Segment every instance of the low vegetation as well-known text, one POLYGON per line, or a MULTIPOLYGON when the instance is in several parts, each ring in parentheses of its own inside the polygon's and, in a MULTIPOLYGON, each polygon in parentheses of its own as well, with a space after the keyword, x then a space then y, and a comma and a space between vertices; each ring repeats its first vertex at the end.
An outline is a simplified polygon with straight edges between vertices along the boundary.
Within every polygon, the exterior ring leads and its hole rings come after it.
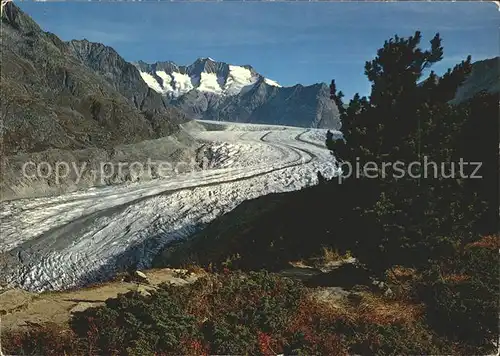
POLYGON ((386 281, 395 292, 390 298, 370 291, 351 292, 347 297, 336 302, 314 299, 316 289, 304 287, 301 283, 263 271, 246 273, 226 270, 220 273, 211 273, 191 284, 180 286, 165 284, 146 295, 136 292, 129 292, 107 301, 106 305, 75 313, 68 327, 48 324, 15 331, 4 336, 5 352, 18 355, 196 355, 229 354, 260 355, 294 354, 339 355, 358 354, 365 355, 428 354, 485 354, 492 351, 492 343, 497 334, 498 285, 497 274, 499 241, 497 237, 487 237, 465 247, 451 262, 443 263, 424 274, 396 266, 386 281))

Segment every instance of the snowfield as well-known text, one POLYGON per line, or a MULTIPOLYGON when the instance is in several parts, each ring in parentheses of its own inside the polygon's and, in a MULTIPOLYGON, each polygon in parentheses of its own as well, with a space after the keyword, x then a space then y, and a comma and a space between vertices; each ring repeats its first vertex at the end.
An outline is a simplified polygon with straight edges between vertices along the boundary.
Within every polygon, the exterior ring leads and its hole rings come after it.
POLYGON ((188 237, 218 216, 231 210, 243 201, 267 194, 296 190, 317 183, 317 171, 330 178, 337 173, 332 155, 324 147, 325 130, 278 126, 199 121, 206 129, 189 132, 203 144, 200 153, 207 164, 207 169, 180 174, 167 178, 85 190, 59 196, 1 202, 0 215, 0 252, 8 255, 11 261, 0 272, 8 277, 9 284, 33 291, 57 290, 80 286, 109 278, 114 274, 132 264, 142 268, 149 267, 154 256, 169 242, 175 239, 188 237))
MULTIPOLYGON (((144 72, 139 69, 140 74, 145 83, 153 90, 163 95, 170 95, 177 98, 193 89, 203 92, 214 93, 220 95, 236 95, 249 90, 258 82, 259 76, 252 73, 249 69, 242 66, 228 65, 229 72, 226 77, 221 76, 219 77, 214 73, 201 72, 199 77, 195 76, 190 77, 188 74, 177 72, 167 73, 164 71, 155 71, 156 78, 152 73, 144 72), (161 78, 159 82, 157 78, 161 78)), ((281 87, 281 85, 275 81, 268 78, 264 78, 265 83, 272 86, 281 87)), ((211 58, 205 58, 210 61, 214 62, 211 58)))

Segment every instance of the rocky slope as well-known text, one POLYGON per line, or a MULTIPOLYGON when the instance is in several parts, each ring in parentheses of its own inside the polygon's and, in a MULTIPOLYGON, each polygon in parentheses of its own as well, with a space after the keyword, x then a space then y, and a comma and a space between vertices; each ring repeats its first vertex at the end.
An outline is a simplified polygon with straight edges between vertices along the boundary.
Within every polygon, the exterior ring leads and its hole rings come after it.
POLYGON ((141 71, 141 75, 145 82, 154 90, 170 100, 173 105, 179 108, 190 117, 200 119, 255 123, 277 124, 304 127, 327 128, 340 129, 338 107, 331 101, 328 87, 325 83, 308 86, 297 85, 292 87, 282 87, 276 82, 257 73, 253 67, 247 65, 241 66, 230 65, 222 62, 217 62, 210 58, 201 58, 188 66, 179 66, 172 62, 159 62, 152 64, 141 62, 136 63, 137 68, 141 71))
POLYGON ((117 183, 131 179, 129 173, 119 174, 109 182, 98 181, 94 174, 102 162, 158 160, 175 160, 194 152, 196 144, 181 128, 181 124, 187 121, 186 116, 179 110, 167 104, 162 96, 149 88, 144 82, 136 67, 128 63, 109 47, 86 41, 63 42, 55 35, 44 31, 27 15, 12 3, 7 3, 2 14, 2 38, 0 49, 2 53, 0 102, 2 123, 0 200, 57 194, 95 185, 117 183), (87 167, 83 176, 78 178, 73 170, 66 176, 55 182, 55 175, 43 176, 39 174, 28 177, 22 172, 25 162, 48 163, 53 169, 57 162, 65 162, 78 168, 87 167))
POLYGON ((169 105, 163 97, 150 88, 143 80, 139 72, 135 66, 125 60, 112 48, 99 43, 93 43, 86 40, 73 40, 68 43, 68 50, 85 65, 100 75, 116 90, 122 95, 151 122, 153 129, 162 136, 167 135, 176 130, 178 123, 185 121, 185 117, 180 111, 169 105))
POLYGON ((45 32, 28 16, 12 3, 7 3, 2 17, 3 27, 1 48, 2 52, 2 117, 4 122, 3 153, 7 155, 18 153, 37 152, 52 148, 65 149, 81 149, 90 147, 109 148, 122 143, 133 143, 170 134, 178 130, 178 123, 183 120, 181 114, 173 109, 167 109, 161 97, 144 86, 137 71, 133 66, 125 65, 123 59, 111 50, 101 56, 95 55, 103 46, 91 44, 65 43, 53 34, 45 32), (93 49, 85 57, 84 44, 93 49), (122 80, 113 85, 113 75, 119 76, 122 80), (88 60, 93 54, 98 61, 94 62, 88 60), (131 93, 138 92, 135 99, 131 93))
POLYGON ((483 90, 489 93, 500 93, 500 57, 496 57, 490 59, 474 62, 472 67, 472 71, 468 78, 458 90, 454 102, 462 102, 471 98, 476 94, 483 90))

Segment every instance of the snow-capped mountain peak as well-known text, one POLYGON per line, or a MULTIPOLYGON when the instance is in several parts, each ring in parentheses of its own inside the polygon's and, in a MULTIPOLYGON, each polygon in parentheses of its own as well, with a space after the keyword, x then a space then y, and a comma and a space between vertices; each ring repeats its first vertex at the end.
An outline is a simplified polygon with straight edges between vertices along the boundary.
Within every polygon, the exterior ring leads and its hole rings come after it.
POLYGON ((281 87, 281 85, 275 81, 267 78, 264 79, 264 80, 266 84, 273 86, 280 87, 281 87))
POLYGON ((177 98, 194 89, 200 92, 210 93, 225 96, 231 96, 240 94, 249 90, 257 83, 260 78, 264 79, 266 84, 273 86, 280 87, 278 83, 259 74, 252 67, 247 65, 241 66, 227 64, 223 62, 217 62, 213 59, 209 57, 197 58, 195 62, 188 66, 179 66, 172 62, 158 62, 151 65, 141 61, 134 63, 139 70, 143 80, 153 90, 165 96, 172 98, 177 98))
POLYGON ((297 85, 290 87, 282 87, 275 81, 265 77, 259 73, 251 65, 235 65, 215 61, 210 58, 199 58, 189 66, 180 66, 172 62, 159 62, 152 64, 141 62, 135 63, 142 78, 152 90, 162 94, 166 103, 182 111, 188 118, 195 119, 276 124, 284 124, 303 127, 340 128, 338 108, 330 98, 329 86, 324 83, 307 86, 297 85))

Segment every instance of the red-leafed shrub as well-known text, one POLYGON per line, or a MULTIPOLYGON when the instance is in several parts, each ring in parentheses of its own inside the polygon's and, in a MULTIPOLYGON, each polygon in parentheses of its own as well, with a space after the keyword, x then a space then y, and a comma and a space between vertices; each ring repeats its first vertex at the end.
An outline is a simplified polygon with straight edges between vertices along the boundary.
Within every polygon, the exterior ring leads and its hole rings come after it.
POLYGON ((71 355, 80 355, 84 353, 85 346, 70 329, 52 323, 48 323, 43 325, 30 325, 25 329, 2 333, 2 342, 3 350, 6 355, 44 355, 48 356, 71 355))

